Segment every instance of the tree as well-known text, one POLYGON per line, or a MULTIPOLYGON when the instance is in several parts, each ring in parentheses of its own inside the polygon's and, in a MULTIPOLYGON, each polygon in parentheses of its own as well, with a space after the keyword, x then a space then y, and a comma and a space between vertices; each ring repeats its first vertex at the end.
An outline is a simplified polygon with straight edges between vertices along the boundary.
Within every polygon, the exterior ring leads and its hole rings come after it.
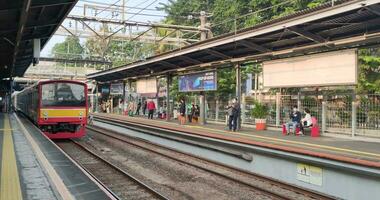
POLYGON ((55 44, 53 48, 52 49, 51 53, 54 58, 67 59, 81 59, 83 54, 84 50, 80 42, 78 37, 70 36, 69 36, 65 38, 64 42, 55 44))
POLYGON ((359 71, 358 92, 363 93, 380 93, 380 49, 378 48, 367 48, 365 49, 360 49, 359 52, 359 71))

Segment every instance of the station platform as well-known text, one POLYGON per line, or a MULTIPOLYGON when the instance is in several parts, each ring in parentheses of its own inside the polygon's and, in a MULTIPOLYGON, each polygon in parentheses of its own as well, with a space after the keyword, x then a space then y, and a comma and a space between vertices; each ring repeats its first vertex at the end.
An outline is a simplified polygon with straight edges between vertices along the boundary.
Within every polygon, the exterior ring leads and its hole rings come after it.
POLYGON ((373 142, 358 141, 347 139, 323 136, 314 138, 307 136, 296 136, 292 135, 286 136, 282 135, 281 131, 274 131, 270 130, 262 131, 257 131, 252 128, 247 128, 243 127, 241 131, 235 132, 228 131, 226 125, 222 124, 214 124, 210 123, 202 126, 195 124, 179 125, 178 121, 169 121, 157 119, 151 120, 141 117, 131 117, 122 115, 97 113, 93 115, 95 119, 106 117, 115 120, 124 121, 145 126, 154 127, 159 129, 163 129, 189 134, 232 142, 277 150, 285 152, 293 153, 320 158, 372 168, 380 169, 380 144, 373 142))
POLYGON ((111 194, 69 158, 49 139, 45 136, 29 121, 22 117, 15 114, 0 113, 0 180, 0 200, 34 200, 47 199, 51 200, 58 199, 114 199, 111 194))

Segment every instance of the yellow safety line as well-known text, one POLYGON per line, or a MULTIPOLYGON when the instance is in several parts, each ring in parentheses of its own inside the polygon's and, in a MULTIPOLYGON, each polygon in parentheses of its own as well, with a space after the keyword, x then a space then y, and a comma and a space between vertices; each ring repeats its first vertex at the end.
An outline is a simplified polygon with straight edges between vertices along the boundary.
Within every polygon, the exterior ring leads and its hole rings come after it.
POLYGON ((2 157, 1 180, 1 185, 0 200, 22 200, 22 194, 21 190, 19 176, 16 161, 16 157, 15 153, 13 140, 12 136, 12 132, 10 128, 9 120, 7 115, 4 115, 4 129, 3 136, 4 134, 3 141, 2 157))
POLYGON ((39 161, 44 169, 46 173, 50 178, 50 179, 54 185, 62 199, 66 200, 70 200, 74 199, 74 198, 68 189, 65 184, 49 161, 45 156, 35 140, 32 136, 28 131, 16 114, 14 114, 15 117, 20 126, 21 130, 28 141, 36 157, 39 161))
MULTIPOLYGON (((339 151, 352 153, 371 156, 377 157, 380 157, 380 154, 373 153, 360 151, 342 148, 335 147, 323 145, 314 144, 296 141, 293 141, 275 138, 270 137, 253 135, 235 132, 231 133, 235 135, 241 135, 243 136, 256 138, 268 140, 275 141, 283 143, 288 143, 302 145, 313 147, 321 148, 326 149, 339 151)), ((198 126, 187 125, 185 126, 209 130, 214 131, 223 132, 221 133, 231 134, 230 132, 222 130, 217 130, 215 129, 198 126)))

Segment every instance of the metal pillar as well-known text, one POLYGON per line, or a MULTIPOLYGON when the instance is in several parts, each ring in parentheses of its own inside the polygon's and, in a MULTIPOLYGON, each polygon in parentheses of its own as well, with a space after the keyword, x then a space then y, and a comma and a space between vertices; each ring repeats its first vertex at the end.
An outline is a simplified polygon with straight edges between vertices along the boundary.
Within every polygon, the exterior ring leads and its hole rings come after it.
MULTIPOLYGON (((237 63, 235 64, 236 76, 236 97, 239 104, 241 104, 241 98, 242 100, 241 95, 241 68, 239 63, 237 63)), ((237 129, 240 130, 241 126, 241 115, 239 115, 238 120, 238 125, 237 129)))
POLYGON ((166 121, 170 121, 170 117, 172 112, 171 113, 170 104, 170 89, 171 79, 170 74, 167 74, 166 90, 166 121))
POLYGON ((216 101, 215 116, 215 121, 218 121, 219 119, 219 98, 217 98, 216 101))
POLYGON ((325 101, 323 101, 322 104, 322 112, 321 116, 322 118, 321 120, 322 122, 321 131, 323 135, 326 131, 326 121, 327 117, 326 119, 327 115, 326 117, 327 106, 327 102, 325 101))
POLYGON ((8 105, 8 110, 6 111, 11 112, 12 112, 12 95, 13 85, 13 81, 12 76, 9 81, 9 90, 8 105))
POLYGON ((354 137, 355 137, 357 126, 357 109, 358 105, 356 101, 355 102, 355 98, 352 103, 352 117, 351 121, 352 125, 352 129, 351 136, 354 137))
POLYGON ((276 94, 276 126, 279 127, 280 125, 280 111, 281 113, 280 109, 281 99, 281 94, 282 93, 278 92, 276 94))
POLYGON ((206 123, 206 109, 205 94, 204 92, 200 92, 200 118, 199 122, 201 125, 205 125, 206 123))
POLYGON ((246 115, 245 110, 246 112, 245 108, 246 110, 245 94, 244 92, 242 95, 241 110, 241 124, 244 124, 245 123, 246 115))
POLYGON ((99 102, 98 97, 99 99, 98 92, 99 94, 98 82, 95 82, 95 88, 96 86, 95 91, 96 89, 95 98, 95 102, 94 100, 95 108, 95 112, 98 113, 99 111, 98 107, 99 109, 99 104, 98 100, 99 102))
POLYGON ((126 89, 127 85, 125 81, 123 81, 123 93, 122 104, 121 115, 124 115, 125 111, 126 99, 126 94, 127 96, 126 91, 126 89))
POLYGON ((297 104, 298 110, 301 110, 302 105, 301 100, 301 94, 302 93, 298 92, 297 97, 297 104))

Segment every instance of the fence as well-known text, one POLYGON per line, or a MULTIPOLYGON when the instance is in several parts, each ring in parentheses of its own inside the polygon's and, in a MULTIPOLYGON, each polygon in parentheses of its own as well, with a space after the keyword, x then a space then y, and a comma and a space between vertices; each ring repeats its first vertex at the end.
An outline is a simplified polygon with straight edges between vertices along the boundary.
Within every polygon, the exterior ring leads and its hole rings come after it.
MULTIPOLYGON (((321 95, 266 95, 261 97, 261 102, 265 104, 270 109, 267 118, 267 126, 278 127, 289 121, 289 114, 293 105, 297 105, 302 112, 306 107, 311 111, 311 115, 316 117, 323 133, 330 133, 353 136, 380 137, 380 94, 361 94, 357 95, 347 94, 321 95)), ((211 121, 226 122, 225 106, 228 102, 220 102, 216 104, 213 102, 212 98, 208 98, 208 103, 209 107, 207 114, 207 120, 211 121)), ((245 97, 242 103, 242 123, 254 125, 255 121, 250 114, 254 106, 254 97, 245 97)))

